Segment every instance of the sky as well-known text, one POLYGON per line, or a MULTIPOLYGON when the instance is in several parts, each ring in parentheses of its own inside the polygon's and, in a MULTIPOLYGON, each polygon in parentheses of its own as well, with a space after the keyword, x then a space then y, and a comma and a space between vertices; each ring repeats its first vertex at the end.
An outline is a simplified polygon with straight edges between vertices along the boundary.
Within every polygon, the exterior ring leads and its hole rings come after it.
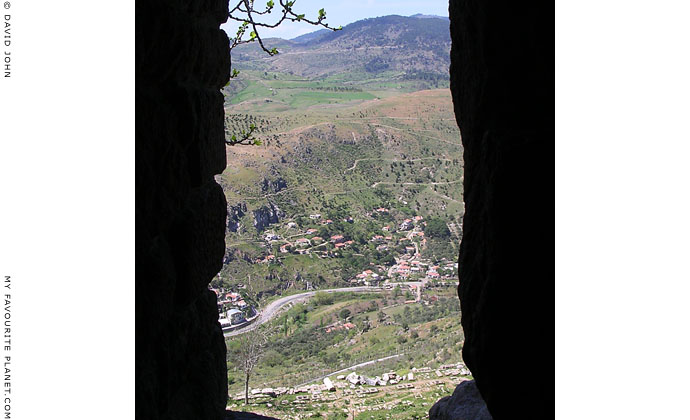
MULTIPOLYGON (((443 16, 448 17, 448 0, 300 0, 296 0, 293 10, 298 14, 304 13, 307 18, 315 20, 319 9, 324 8, 327 14, 326 22, 333 27, 344 26, 350 23, 363 19, 394 14, 408 16, 419 13, 443 16)), ((262 38, 275 37, 290 39, 322 28, 303 23, 294 23, 285 21, 276 29, 265 29, 258 31, 262 38)), ((236 21, 230 21, 220 27, 231 37, 235 34, 239 25, 236 21)), ((256 0, 256 6, 263 5, 267 0, 256 0)), ((265 22, 274 23, 277 18, 276 13, 272 13, 275 17, 265 22)), ((235 6, 239 0, 230 0, 231 8, 235 6)), ((275 4, 274 11, 278 10, 278 0, 274 0, 275 4)), ((262 6, 256 8, 262 11, 262 6)))

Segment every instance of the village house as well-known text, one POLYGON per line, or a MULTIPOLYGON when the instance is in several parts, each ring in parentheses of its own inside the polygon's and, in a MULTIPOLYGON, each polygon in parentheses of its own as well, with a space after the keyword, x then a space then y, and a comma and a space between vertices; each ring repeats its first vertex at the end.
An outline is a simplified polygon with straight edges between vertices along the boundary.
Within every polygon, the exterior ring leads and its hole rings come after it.
POLYGON ((315 243, 318 242, 323 242, 323 238, 322 238, 318 236, 314 236, 312 239, 315 243))
POLYGON ((274 255, 269 255, 262 259, 257 259, 257 263, 268 263, 276 259, 274 255))
POLYGON ((288 227, 286 228, 296 228, 297 226, 298 225, 294 222, 288 222, 286 226, 288 227))
POLYGON ((311 242, 306 238, 300 238, 295 241, 296 246, 303 247, 310 246, 311 244, 311 242))
POLYGON ((226 314, 226 319, 229 320, 231 325, 234 325, 239 324, 245 321, 244 315, 243 315, 242 311, 241 311, 237 309, 230 309, 226 314))
POLYGON ((280 238, 280 236, 274 233, 270 232, 266 234, 265 239, 267 241, 279 240, 280 238))
POLYGON ((323 222, 324 225, 328 225, 333 224, 333 221, 330 219, 328 219, 323 222))
POLYGON ((336 244, 340 244, 338 243, 344 242, 344 237, 341 235, 335 235, 331 236, 331 242, 335 243, 336 244))
POLYGON ((321 214, 310 214, 309 217, 310 219, 315 220, 319 219, 321 218, 321 214))
POLYGON ((391 228, 389 227, 391 226, 384 226, 382 229, 382 231, 387 232, 389 232, 391 228))
POLYGON ((380 242, 384 241, 384 237, 381 235, 376 235, 372 237, 371 241, 374 242, 380 242))
POLYGON ((314 234, 318 232, 318 230, 313 228, 311 228, 307 230, 306 233, 307 234, 309 235, 314 234))
POLYGON ((413 223, 411 219, 406 219, 400 224, 399 229, 401 231, 405 231, 409 230, 413 227, 413 223))
POLYGON ((354 223, 354 219, 350 216, 347 217, 343 220, 348 223, 354 223))
POLYGON ((328 333, 345 329, 345 330, 349 330, 357 327, 353 324, 348 322, 342 325, 330 327, 326 329, 326 333, 328 333))

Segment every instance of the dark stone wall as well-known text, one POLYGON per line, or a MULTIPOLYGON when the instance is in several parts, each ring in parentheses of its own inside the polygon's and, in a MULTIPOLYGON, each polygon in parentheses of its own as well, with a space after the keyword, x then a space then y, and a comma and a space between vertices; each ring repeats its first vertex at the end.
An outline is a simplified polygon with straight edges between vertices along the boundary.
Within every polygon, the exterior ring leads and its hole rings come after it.
POLYGON ((465 339, 463 358, 476 379, 476 384, 494 419, 532 418, 554 418, 554 404, 554 92, 554 4, 545 2, 450 0, 450 8, 452 46, 450 74, 455 115, 462 133, 465 168, 464 186, 466 209, 459 260, 459 293, 465 339))
POLYGON ((220 91, 229 78, 230 66, 229 40, 219 25, 227 19, 229 2, 221 0, 190 1, 186 0, 137 0, 136 5, 136 248, 136 368, 136 419, 224 419, 227 397, 227 383, 224 340, 217 317, 215 296, 206 286, 221 267, 224 250, 226 203, 222 189, 214 180, 214 175, 222 172, 226 165, 223 119, 223 98, 220 91))
POLYGON ((444 397, 435 403, 429 411, 429 418, 433 420, 493 420, 485 403, 476 387, 475 381, 462 381, 456 388, 452 395, 444 397))

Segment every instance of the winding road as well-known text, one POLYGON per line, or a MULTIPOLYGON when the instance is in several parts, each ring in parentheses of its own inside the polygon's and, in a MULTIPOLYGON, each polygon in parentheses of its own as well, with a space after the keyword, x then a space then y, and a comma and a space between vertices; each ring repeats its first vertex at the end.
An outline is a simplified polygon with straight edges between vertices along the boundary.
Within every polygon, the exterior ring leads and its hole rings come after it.
MULTIPOLYGON (((224 333, 226 338, 241 334, 252 330, 274 318, 284 306, 304 301, 312 297, 318 292, 334 293, 339 292, 367 292, 384 290, 384 287, 368 286, 359 286, 355 287, 350 287, 312 291, 301 293, 280 298, 270 303, 267 307, 260 311, 260 314, 256 321, 242 328, 224 333)), ((411 285, 413 284, 417 285, 423 282, 406 282, 401 284, 411 285)))

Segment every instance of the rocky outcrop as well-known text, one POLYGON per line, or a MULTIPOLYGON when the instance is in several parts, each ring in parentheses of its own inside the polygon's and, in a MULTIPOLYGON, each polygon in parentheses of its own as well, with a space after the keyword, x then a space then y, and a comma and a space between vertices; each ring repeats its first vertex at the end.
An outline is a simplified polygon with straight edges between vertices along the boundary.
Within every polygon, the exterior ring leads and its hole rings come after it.
POLYGON ((253 211, 254 221, 254 225, 256 229, 260 232, 266 229, 269 225, 278 223, 282 217, 285 217, 285 214, 282 210, 272 203, 268 203, 268 205, 263 206, 258 209, 253 211))
POLYGON ((227 380, 224 339, 218 320, 215 295, 206 287, 221 267, 224 250, 226 203, 222 189, 213 178, 226 167, 223 121, 223 98, 219 90, 229 80, 230 62, 228 37, 218 26, 228 17, 228 3, 220 0, 207 0, 203 2, 140 0, 136 2, 136 134, 136 271, 135 378, 136 418, 149 420, 224 419, 227 396, 227 380))
POLYGON ((247 208, 246 203, 239 203, 239 204, 228 206, 227 213, 227 221, 228 219, 227 227, 229 231, 233 232, 237 232, 240 228, 240 220, 247 212, 247 208))
POLYGON ((452 396, 446 396, 434 404, 429 412, 429 420, 492 420, 485 403, 477 389, 474 381, 462 381, 456 388, 452 396))
POLYGON ((450 0, 452 50, 450 73, 454 110, 461 131, 464 150, 464 190, 465 210, 462 242, 459 259, 459 293, 465 338, 463 357, 492 416, 498 420, 525 416, 534 420, 554 417, 554 218, 554 87, 552 78, 554 70, 554 4, 544 2, 450 0), (517 376, 516 362, 530 370, 530 374, 517 376))
POLYGON ((287 188, 287 184, 286 180, 281 177, 279 177, 274 180, 270 180, 266 178, 263 179, 261 183, 261 188, 263 193, 277 193, 287 188))

